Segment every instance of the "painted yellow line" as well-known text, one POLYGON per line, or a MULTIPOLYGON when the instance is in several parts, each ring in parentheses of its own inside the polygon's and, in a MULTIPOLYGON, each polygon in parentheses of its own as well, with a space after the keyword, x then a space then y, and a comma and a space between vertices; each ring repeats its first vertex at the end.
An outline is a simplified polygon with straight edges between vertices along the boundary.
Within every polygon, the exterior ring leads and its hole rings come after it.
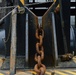
POLYGON ((18 4, 18 8, 20 8, 20 6, 18 4))
POLYGON ((71 74, 76 75, 76 73, 70 70, 65 70, 63 71, 71 74))
MULTIPOLYGON (((38 74, 34 71, 27 71, 30 72, 33 74, 38 74)), ((51 75, 51 72, 47 72, 46 70, 45 74, 51 75)))
POLYGON ((47 72, 46 70, 45 74, 51 75, 51 72, 47 72))
POLYGON ((27 71, 30 72, 33 74, 38 74, 34 71, 27 71))
POLYGON ((56 2, 56 0, 53 1, 56 2))
POLYGON ((0 75, 5 75, 1 73, 0 73, 0 75))
POLYGON ((61 75, 68 75, 68 74, 55 70, 55 73, 61 75))
MULTIPOLYGON (((20 0, 20 2, 24 5, 25 4, 24 0, 20 0)), ((20 8, 19 4, 18 7, 19 8, 20 8)))
MULTIPOLYGON (((58 6, 56 7, 59 7, 59 3, 58 6)), ((53 1, 56 2, 56 0, 53 1)))
POLYGON ((24 0, 20 0, 20 1, 24 6, 24 3, 25 5, 24 0))

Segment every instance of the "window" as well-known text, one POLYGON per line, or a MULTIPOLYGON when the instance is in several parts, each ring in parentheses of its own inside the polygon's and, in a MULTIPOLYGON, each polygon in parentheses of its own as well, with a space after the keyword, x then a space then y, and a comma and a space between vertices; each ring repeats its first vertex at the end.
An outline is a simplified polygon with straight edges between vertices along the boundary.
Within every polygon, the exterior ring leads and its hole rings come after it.
POLYGON ((46 2, 48 0, 35 0, 35 2, 46 2))
POLYGON ((54 1, 52 0, 29 0, 29 2, 34 2, 32 1, 39 2, 43 2, 54 1))
POLYGON ((71 0, 71 2, 75 2, 75 0, 71 0))
POLYGON ((73 26, 75 26, 75 16, 70 16, 70 24, 73 26))
POLYGON ((0 0, 0 3, 2 3, 2 0, 0 0))
MULTIPOLYGON (((75 20, 76 22, 75 18, 76 16, 75 15, 71 15, 70 18, 70 24, 73 26, 75 26, 75 20)), ((74 6, 72 7, 69 8, 71 9, 76 9, 76 7, 74 6)), ((70 0, 70 2, 76 2, 76 0, 70 0)))
POLYGON ((33 2, 33 0, 29 0, 29 2, 33 2))

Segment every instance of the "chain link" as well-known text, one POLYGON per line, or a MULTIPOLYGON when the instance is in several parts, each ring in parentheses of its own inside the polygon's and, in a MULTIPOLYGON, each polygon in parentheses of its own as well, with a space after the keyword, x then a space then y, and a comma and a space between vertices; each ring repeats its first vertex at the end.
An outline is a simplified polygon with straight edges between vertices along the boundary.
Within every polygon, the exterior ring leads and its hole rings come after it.
POLYGON ((36 30, 36 34, 35 34, 38 41, 36 44, 36 49, 37 53, 35 55, 35 60, 37 63, 34 67, 34 69, 38 75, 44 75, 46 70, 46 68, 44 64, 43 65, 41 61, 44 59, 44 51, 43 44, 44 32, 42 28, 42 25, 38 25, 36 30))

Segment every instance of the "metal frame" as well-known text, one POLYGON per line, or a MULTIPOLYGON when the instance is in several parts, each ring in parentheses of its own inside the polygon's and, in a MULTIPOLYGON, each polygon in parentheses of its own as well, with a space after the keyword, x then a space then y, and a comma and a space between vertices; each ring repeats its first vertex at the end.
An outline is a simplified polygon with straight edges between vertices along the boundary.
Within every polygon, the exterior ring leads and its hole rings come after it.
MULTIPOLYGON (((35 30, 36 30, 36 26, 38 22, 37 21, 38 21, 38 19, 37 16, 30 10, 25 6, 25 9, 27 14, 28 13, 30 16, 29 17, 32 17, 29 19, 30 20, 29 23, 31 23, 31 26, 29 25, 30 28, 34 30, 31 30, 29 29, 30 32, 28 32, 32 34, 30 36, 32 36, 32 37, 30 37, 29 41, 31 39, 31 40, 36 38, 34 38, 34 35, 32 35, 33 34, 35 33, 35 30), (31 38, 33 38, 31 39, 31 38)), ((54 3, 49 7, 49 9, 46 11, 46 13, 42 16, 42 25, 45 26, 45 23, 47 20, 46 20, 49 17, 50 12, 54 12, 55 8, 57 7, 58 4, 58 1, 53 3, 54 3)), ((55 43, 56 43, 56 41, 54 41, 54 47, 55 47, 54 51, 55 50, 53 53, 54 53, 54 55, 53 56, 56 56, 54 57, 55 60, 53 61, 57 63, 58 57, 57 55, 59 55, 57 54, 57 50, 56 50, 57 48, 56 48, 56 44, 55 43), (56 55, 55 55, 55 52, 56 52, 56 55), (56 60, 56 61, 55 61, 56 60)), ((31 51, 31 49, 36 50, 32 47, 28 50, 31 51)), ((52 33, 53 36, 55 36, 55 35, 53 35, 53 33, 52 33)), ((32 59, 32 61, 35 61, 32 59)), ((28 64, 30 61, 28 61, 28 64)), ((35 41, 35 40, 33 40, 33 41, 35 41)), ((31 42, 29 42, 30 44, 31 42)), ((33 65, 34 63, 32 64, 33 65)), ((54 40, 56 40, 54 39, 54 40)), ((29 6, 28 6, 29 7, 29 6)), ((50 21, 50 20, 49 20, 50 21)), ((45 29, 45 28, 44 28, 45 29)), ((34 42, 33 42, 34 43, 34 42)), ((33 44, 34 45, 34 44, 33 44)), ((33 54, 32 54, 33 55, 33 54)), ((33 56, 34 57, 34 56, 33 56)), ((55 65, 55 64, 54 65, 55 65)))
MULTIPOLYGON (((42 17, 42 24, 45 31, 46 31, 46 27, 45 26, 47 26, 47 27, 50 31, 49 34, 53 34, 52 35, 52 40, 53 46, 52 46, 54 50, 53 54, 54 53, 54 55, 53 55, 55 60, 53 61, 55 62, 54 65, 55 67, 58 59, 57 45, 56 34, 55 28, 55 24, 54 21, 55 23, 54 18, 54 13, 50 13, 53 12, 54 12, 54 11, 58 4, 59 3, 58 0, 52 4, 42 17), (49 17, 50 14, 49 22, 51 18, 53 25, 49 26, 53 28, 52 31, 51 28, 48 28, 48 25, 44 22, 46 22, 48 17, 49 17), (51 17, 52 14, 52 19, 51 17), (45 25, 45 24, 46 24, 47 25, 45 25), (52 33, 50 33, 50 32, 51 32, 52 33)), ((15 65, 16 59, 16 46, 17 48, 16 43, 17 39, 16 38, 17 34, 16 36, 16 20, 17 22, 16 17, 17 19, 16 15, 17 17, 16 11, 17 13, 16 9, 11 13, 13 14, 12 19, 12 30, 11 35, 12 33, 11 38, 11 50, 10 63, 10 75, 14 75, 16 71, 15 69, 16 67, 16 63, 15 65), (13 59, 12 60, 12 58, 13 58, 13 59), (13 65, 12 66, 12 64, 13 64, 13 65)), ((25 8, 26 12, 24 12, 29 14, 30 17, 31 15, 30 22, 34 25, 32 26, 31 26, 33 30, 33 33, 35 33, 36 28, 38 21, 38 17, 31 11, 25 6, 25 8), (32 22, 31 20, 32 18, 32 22)), ((28 49, 28 45, 27 44, 29 43, 28 39, 28 35, 26 38, 27 42, 26 40, 26 49, 28 49)), ((28 32, 28 28, 29 28, 26 24, 27 31, 26 29, 26 35, 30 34, 28 33, 27 32, 28 32)), ((28 58, 25 58, 26 63, 28 63, 28 58)), ((25 53, 27 53, 26 51, 25 53)), ((62 18, 62 17, 61 16, 61 18, 62 18)), ((49 23, 49 25, 50 25, 50 24, 49 23)), ((33 38, 34 40, 34 37, 33 38)))
POLYGON ((52 19, 53 27, 52 25, 53 29, 53 33, 54 43, 53 42, 54 46, 54 51, 55 59, 54 57, 55 61, 55 66, 59 65, 58 64, 58 50, 57 45, 57 41, 56 37, 57 39, 56 34, 56 28, 55 24, 56 26, 55 21, 55 16, 53 12, 52 13, 52 19))

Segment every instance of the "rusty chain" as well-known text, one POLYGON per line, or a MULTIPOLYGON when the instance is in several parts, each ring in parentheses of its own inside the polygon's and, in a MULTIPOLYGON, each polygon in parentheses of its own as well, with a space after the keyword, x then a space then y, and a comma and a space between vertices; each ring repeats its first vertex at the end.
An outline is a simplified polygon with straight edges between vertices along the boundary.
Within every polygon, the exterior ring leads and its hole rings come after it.
POLYGON ((36 49, 37 53, 35 55, 35 60, 37 63, 34 67, 35 72, 39 75, 44 75, 46 70, 46 68, 44 64, 43 65, 41 61, 44 59, 44 49, 42 43, 43 45, 44 32, 42 26, 43 25, 38 25, 36 31, 36 37, 38 41, 36 44, 36 49))

